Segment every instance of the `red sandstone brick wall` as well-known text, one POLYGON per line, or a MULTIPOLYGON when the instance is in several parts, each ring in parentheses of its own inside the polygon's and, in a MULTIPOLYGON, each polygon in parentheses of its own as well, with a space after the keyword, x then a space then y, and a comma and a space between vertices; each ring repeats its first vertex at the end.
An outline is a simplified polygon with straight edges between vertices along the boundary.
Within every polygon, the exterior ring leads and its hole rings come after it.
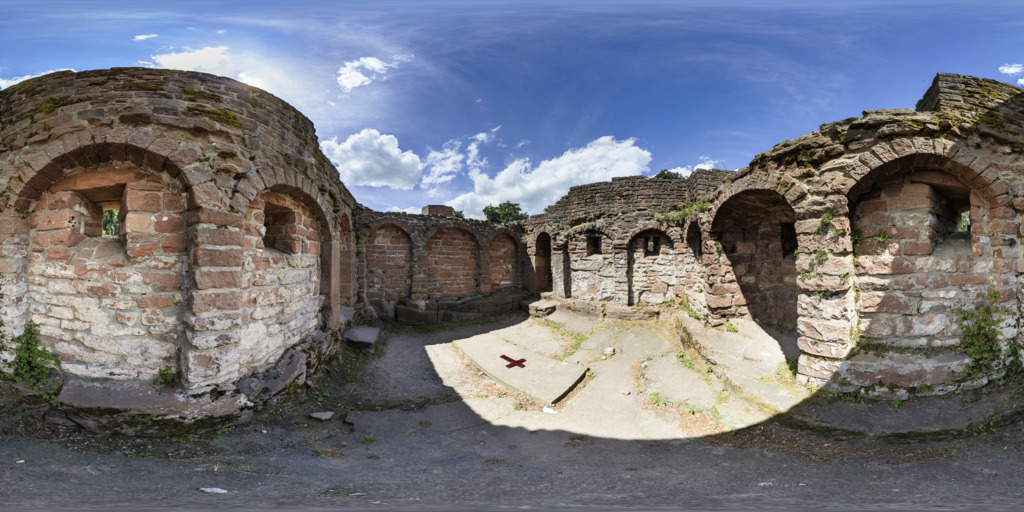
POLYGON ((366 294, 368 299, 395 302, 410 295, 412 282, 412 242, 408 234, 396 226, 384 225, 372 231, 366 243, 365 256, 366 274, 366 294))
POLYGON ((496 291, 513 287, 515 285, 516 245, 515 241, 507 234, 499 234, 492 240, 489 250, 490 275, 491 281, 492 291, 496 291))
POLYGON ((438 299, 451 299, 469 296, 477 292, 477 285, 479 252, 476 239, 468 232, 453 228, 445 228, 436 233, 427 241, 428 257, 428 287, 431 296, 438 299))
MULTIPOLYGON (((950 201, 928 183, 893 183, 862 196, 854 208, 854 228, 860 231, 862 239, 857 246, 857 267, 861 292, 859 306, 865 336, 892 346, 914 348, 937 347, 955 344, 959 335, 955 326, 954 309, 970 306, 990 283, 1009 300, 1015 296, 1014 257, 1005 257, 1003 247, 1016 243, 1015 238, 987 237, 987 243, 978 237, 990 232, 991 226, 985 222, 988 215, 976 193, 972 193, 971 222, 973 235, 954 230, 960 216, 951 208, 950 201)), ((951 375, 940 375, 935 377, 940 382, 951 375)), ((896 178, 902 182, 904 175, 896 178)))

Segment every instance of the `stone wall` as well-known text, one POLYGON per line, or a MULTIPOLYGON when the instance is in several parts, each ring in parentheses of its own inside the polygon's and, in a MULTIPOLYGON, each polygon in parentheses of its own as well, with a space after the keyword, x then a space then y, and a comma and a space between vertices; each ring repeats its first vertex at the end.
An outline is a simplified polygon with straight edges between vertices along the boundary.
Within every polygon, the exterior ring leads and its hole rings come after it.
MULTIPOLYGON (((686 179, 657 179, 638 176, 615 178, 610 182, 595 183, 571 188, 567 195, 538 215, 524 222, 528 261, 524 273, 529 289, 536 291, 550 287, 558 297, 573 297, 632 305, 660 303, 687 297, 685 261, 696 262, 692 250, 686 245, 682 223, 661 221, 657 218, 709 197, 723 182, 729 171, 715 170, 699 170, 686 179), (657 241, 658 253, 637 257, 637 248, 649 238, 657 241)), ((701 285, 691 281, 692 300, 699 310, 703 296, 694 291, 701 285)))
POLYGON ((796 311, 795 331, 802 354, 799 361, 799 380, 843 391, 860 391, 883 397, 946 393, 964 386, 978 386, 1001 374, 1006 364, 1019 357, 1020 218, 1024 203, 1015 198, 1021 193, 1024 162, 1024 93, 1018 88, 988 80, 940 73, 916 110, 866 111, 863 117, 822 125, 820 130, 794 141, 786 141, 758 157, 717 193, 711 209, 696 216, 706 239, 723 245, 723 256, 706 270, 712 282, 757 282, 756 290, 725 286, 707 291, 712 323, 720 323, 732 315, 749 313, 758 316, 749 303, 759 300, 765 279, 776 280, 778 266, 738 267, 727 249, 729 239, 737 242, 736 253, 749 253, 759 260, 787 258, 788 241, 795 237, 795 286, 776 302, 787 302, 785 314, 769 313, 767 320, 791 326, 789 311, 796 311), (970 365, 956 322, 956 310, 976 308, 979 295, 991 287, 1008 312, 1000 318, 1002 349, 994 348, 995 368, 980 376, 964 370, 970 365), (740 249, 735 226, 738 212, 752 208, 762 212, 756 246, 740 249), (963 212, 968 212, 969 231, 957 230, 963 212), (788 229, 774 233, 774 225, 790 225, 788 229))
POLYGON ((782 344, 795 335, 799 348, 799 380, 832 389, 898 397, 949 392, 964 386, 978 386, 1001 374, 1006 364, 1020 357, 1020 312, 1022 211, 1024 207, 1024 95, 1019 88, 988 80, 941 73, 915 109, 867 111, 860 117, 822 125, 820 130, 796 140, 782 142, 739 171, 696 173, 687 180, 660 180, 635 177, 576 187, 543 214, 525 221, 527 253, 526 282, 533 290, 551 290, 554 295, 630 305, 675 298, 685 301, 694 314, 719 327, 735 317, 750 316, 776 331, 782 344), (981 376, 965 370, 970 366, 956 321, 957 311, 974 308, 987 290, 994 290, 1007 313, 1000 317, 1001 348, 994 349, 995 367, 981 376), (673 252, 649 262, 641 258, 637 240, 646 238, 648 232, 671 242, 673 252), (658 214, 706 200, 708 208, 693 208, 688 216, 661 223, 658 214), (602 254, 594 254, 587 237, 601 238, 602 254), (638 270, 654 279, 647 284, 637 278, 638 270), (968 230, 958 230, 963 214, 969 222, 968 230), (636 294, 649 285, 648 300, 636 294))
POLYGON ((367 302, 379 315, 408 323, 436 323, 449 320, 474 318, 517 309, 521 294, 523 251, 520 244, 521 228, 516 224, 506 225, 450 217, 451 210, 431 206, 428 215, 417 215, 361 209, 356 218, 359 284, 367 302))
MULTIPOLYGON (((160 371, 178 373, 186 394, 194 395, 215 389, 233 396, 238 379, 268 372, 289 348, 303 343, 321 327, 338 330, 355 300, 354 237, 350 219, 356 204, 319 148, 311 122, 280 99, 230 79, 205 74, 136 68, 54 73, 0 90, 0 262, 5 346, 0 359, 11 361, 10 341, 30 322, 41 325, 42 342, 61 357, 63 370, 73 379, 100 379, 95 382, 151 381, 160 371), (104 210, 117 210, 121 231, 108 237, 102 234, 101 220, 104 210)), ((290 374, 300 375, 310 358, 290 374)), ((245 403, 245 396, 234 400, 235 408, 245 403)))

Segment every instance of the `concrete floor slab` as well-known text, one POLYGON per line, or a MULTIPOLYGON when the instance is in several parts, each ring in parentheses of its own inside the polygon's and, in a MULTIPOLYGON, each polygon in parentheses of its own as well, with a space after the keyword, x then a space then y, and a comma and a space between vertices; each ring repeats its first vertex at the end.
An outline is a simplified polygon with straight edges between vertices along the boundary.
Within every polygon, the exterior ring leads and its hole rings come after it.
POLYGON ((557 310, 546 319, 559 325, 564 329, 581 334, 589 335, 593 330, 602 320, 598 317, 594 317, 581 315, 561 310, 557 310))
POLYGON ((705 373, 699 373, 684 366, 678 361, 674 355, 669 354, 656 357, 647 362, 647 366, 641 370, 641 377, 645 385, 645 393, 649 395, 656 394, 662 400, 674 405, 707 411, 716 405, 716 394, 720 390, 721 384, 716 390, 708 381, 714 382, 714 378, 705 373))
POLYGON ((555 403, 571 391, 584 376, 588 368, 581 365, 549 358, 508 342, 490 333, 485 333, 466 339, 457 340, 454 345, 481 370, 495 381, 544 403, 555 403))

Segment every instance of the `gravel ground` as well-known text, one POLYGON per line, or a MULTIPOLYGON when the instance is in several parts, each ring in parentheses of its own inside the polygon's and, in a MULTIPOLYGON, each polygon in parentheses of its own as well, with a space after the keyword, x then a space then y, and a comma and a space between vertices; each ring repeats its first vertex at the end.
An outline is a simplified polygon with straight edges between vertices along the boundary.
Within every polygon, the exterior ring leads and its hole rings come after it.
POLYGON ((45 509, 201 509, 238 508, 265 510, 330 509, 472 510, 543 509, 627 510, 700 509, 1018 509, 1023 505, 1024 431, 1019 423, 952 440, 903 442, 869 439, 838 440, 789 429, 771 422, 739 431, 695 437, 682 423, 679 439, 627 440, 582 435, 577 432, 497 426, 483 419, 486 409, 501 403, 515 411, 542 407, 493 384, 450 349, 450 340, 527 321, 524 317, 510 317, 494 324, 469 325, 437 330, 403 328, 390 332, 384 345, 370 351, 349 350, 344 366, 316 379, 304 391, 261 410, 250 423, 206 433, 186 432, 160 439, 89 434, 76 427, 43 422, 45 407, 23 403, 7 384, 0 385, 0 510, 45 509), (309 418, 310 412, 336 411, 329 422, 309 418))

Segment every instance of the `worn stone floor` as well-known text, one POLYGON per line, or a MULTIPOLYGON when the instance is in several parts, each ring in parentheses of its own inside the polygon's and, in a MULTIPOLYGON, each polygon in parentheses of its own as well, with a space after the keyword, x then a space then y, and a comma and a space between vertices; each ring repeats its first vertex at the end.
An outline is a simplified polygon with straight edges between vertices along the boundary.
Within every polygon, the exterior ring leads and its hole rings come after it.
POLYGON ((312 381, 305 392, 260 411, 252 423, 204 433, 186 432, 159 439, 93 435, 62 426, 32 423, 32 416, 44 413, 19 406, 5 392, 0 411, 0 509, 336 509, 470 510, 547 509, 641 510, 750 508, 769 509, 1012 509, 1024 504, 1018 477, 1024 469, 1024 429, 1015 422, 942 439, 840 438, 797 430, 773 420, 746 395, 741 396, 693 350, 681 349, 667 324, 598 323, 592 319, 542 320, 513 315, 498 322, 435 329, 393 328, 374 350, 349 350, 346 365, 312 381), (452 341, 487 332, 530 347, 538 353, 582 361, 592 372, 572 394, 553 406, 537 403, 491 381, 454 348, 452 341), (311 419, 310 412, 335 411, 328 422, 311 419), (742 426, 760 416, 764 421, 742 426))

